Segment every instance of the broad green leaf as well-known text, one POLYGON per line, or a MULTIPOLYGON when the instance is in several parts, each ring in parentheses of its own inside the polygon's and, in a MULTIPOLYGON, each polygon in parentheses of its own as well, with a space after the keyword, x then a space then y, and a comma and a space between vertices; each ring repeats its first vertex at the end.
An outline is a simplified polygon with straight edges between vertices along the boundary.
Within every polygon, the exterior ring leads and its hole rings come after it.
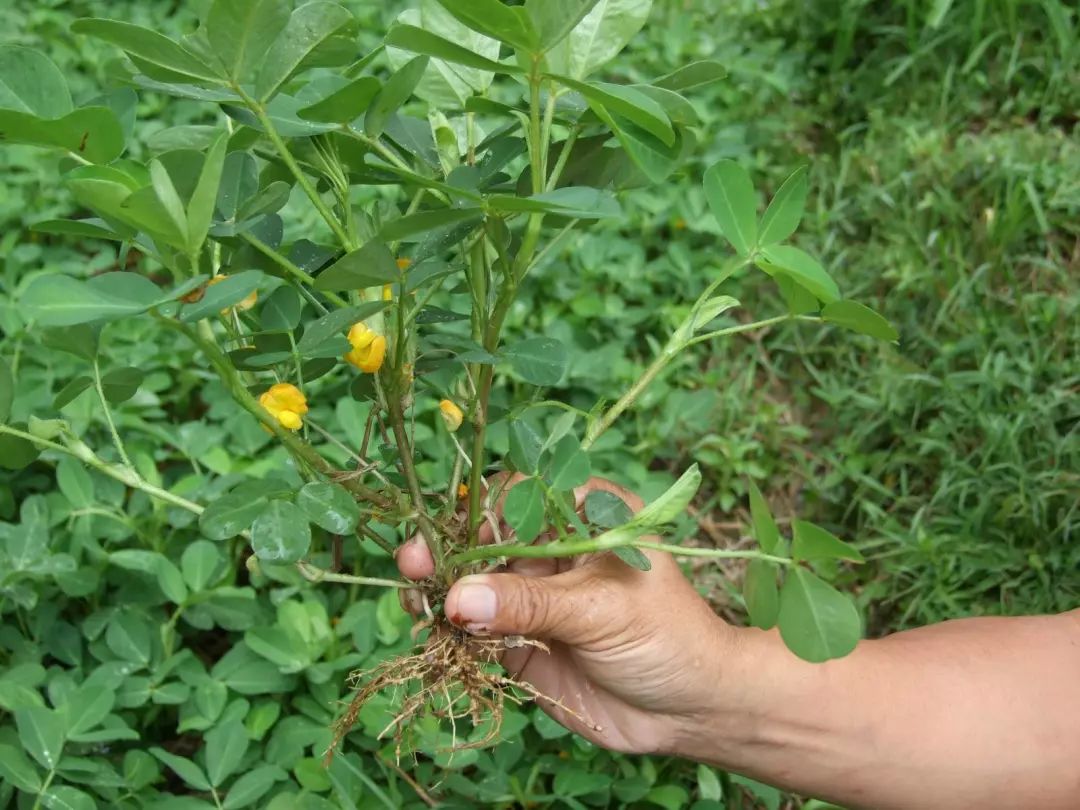
POLYGON ((74 21, 72 31, 78 34, 84 34, 113 44, 142 61, 173 74, 180 74, 190 79, 217 83, 221 79, 211 67, 172 40, 153 30, 124 22, 105 19, 85 18, 74 21))
POLYGON ((732 308, 738 306, 740 302, 731 296, 721 295, 709 299, 694 307, 689 314, 675 331, 672 336, 672 343, 676 345, 684 344, 693 338, 696 333, 705 327, 720 315, 732 308))
POLYGON ((533 423, 525 418, 521 417, 509 421, 509 460, 514 469, 521 473, 529 475, 537 472, 544 443, 544 438, 533 423))
POLYGON ((50 274, 36 277, 28 286, 19 301, 25 312, 38 326, 67 326, 98 321, 108 321, 145 312, 151 306, 144 300, 136 300, 113 295, 86 283, 66 275, 50 274))
MULTIPOLYGON (((26 114, 41 119, 57 119, 69 114, 73 108, 71 96, 64 76, 51 60, 40 52, 17 45, 0 45, 0 110, 10 110, 26 114)), ((5 132, 5 140, 10 139, 5 132)))
POLYGON ((553 338, 537 337, 516 342, 507 347, 504 352, 515 372, 525 381, 535 385, 548 386, 556 385, 562 380, 569 362, 568 353, 564 344, 553 338))
POLYGON ((792 555, 797 560, 828 559, 837 559, 860 563, 865 561, 860 552, 848 543, 842 541, 826 530, 808 521, 796 520, 793 523, 793 532, 792 555))
POLYGON ((367 135, 374 138, 381 135, 391 115, 403 105, 413 93, 428 66, 429 58, 422 55, 414 58, 396 70, 383 86, 374 100, 366 110, 364 128, 367 135))
POLYGON ((474 51, 442 37, 437 34, 415 25, 397 23, 390 28, 385 41, 387 45, 452 63, 492 73, 519 74, 526 73, 525 69, 516 64, 504 63, 489 59, 474 51))
POLYGON ((315 51, 332 37, 356 24, 356 20, 350 12, 339 4, 322 0, 314 0, 297 8, 291 15, 288 22, 271 45, 266 55, 256 83, 256 94, 263 103, 275 95, 284 83, 304 67, 315 51))
POLYGON ((212 540, 225 540, 235 536, 249 528, 254 521, 266 509, 266 500, 251 497, 246 494, 238 494, 230 493, 209 503, 199 519, 199 526, 205 536, 212 540))
POLYGON ((709 205, 723 235, 740 256, 748 256, 757 244, 756 198, 750 176, 742 166, 730 160, 721 160, 706 171, 704 178, 704 188, 709 205))
POLYGON ((614 493, 602 490, 594 490, 587 495, 585 501, 585 515, 590 524, 605 529, 611 529, 625 524, 631 520, 633 515, 631 508, 618 496, 614 493))
POLYGON ((297 345, 298 352, 304 356, 312 353, 330 339, 351 328, 354 324, 364 321, 387 307, 388 303, 384 301, 363 303, 355 307, 338 309, 307 325, 304 332, 297 345))
POLYGON ((778 273, 774 275, 774 279, 787 306, 789 311, 793 315, 800 315, 818 312, 821 306, 814 294, 795 281, 791 275, 784 273, 778 273))
POLYGON ((73 457, 65 456, 57 463, 56 472, 57 484, 61 492, 75 508, 85 508, 91 506, 94 502, 94 489, 93 480, 82 464, 73 457))
POLYGON ((28 793, 35 794, 39 792, 43 783, 33 764, 22 750, 5 743, 0 743, 0 778, 11 784, 18 789, 28 793))
POLYGON ((761 492, 753 481, 748 481, 750 509, 754 536, 764 552, 771 554, 777 550, 780 540, 780 535, 777 525, 761 492))
POLYGON ((299 293, 292 286, 286 285, 274 291, 260 309, 260 323, 263 329, 270 331, 292 331, 299 325, 304 302, 299 293))
POLYGON ((900 338, 896 329, 882 316, 870 308, 860 303, 847 300, 839 300, 826 304, 821 310, 821 316, 826 321, 856 332, 882 340, 894 342, 900 338))
POLYGON ((701 122, 697 111, 688 99, 677 92, 645 84, 634 84, 631 88, 647 96, 660 106, 673 124, 679 124, 685 126, 698 126, 701 122))
POLYGON ((802 217, 808 191, 807 167, 802 166, 790 175, 781 186, 767 208, 761 222, 760 244, 769 245, 781 242, 795 232, 802 217))
POLYGON ((25 113, 0 109, 0 130, 3 134, 3 140, 8 143, 63 149, 92 163, 106 164, 123 154, 125 140, 122 127, 113 111, 104 107, 85 107, 73 111, 56 120, 44 119, 25 113))
POLYGON ((288 0, 215 0, 207 15, 206 34, 211 47, 224 66, 229 77, 243 84, 251 80, 261 66, 268 50, 289 20, 291 4, 288 0))
POLYGON ((273 500, 261 510, 251 527, 251 544, 256 556, 262 561, 278 563, 294 563, 303 558, 309 550, 311 541, 311 532, 307 517, 298 507, 291 503, 279 500, 273 500))
POLYGON ((544 492, 540 481, 535 478, 530 478, 511 487, 504 502, 504 517, 516 534, 516 543, 531 543, 539 534, 544 524, 544 492))
POLYGON ((4 359, 0 358, 0 424, 4 424, 10 416, 15 390, 15 385, 13 376, 10 367, 4 359))
POLYGON ((151 631, 148 619, 141 614, 125 611, 116 615, 107 627, 105 639, 108 647, 114 654, 123 660, 145 667, 151 659, 151 631))
POLYGON ((316 276, 314 288, 323 291, 351 291, 400 281, 402 273, 393 254, 383 242, 373 240, 366 243, 361 247, 347 254, 316 276))
POLYGON ((159 747, 153 747, 149 749, 151 754, 171 769, 186 783, 197 790, 209 792, 212 787, 206 775, 198 765, 190 760, 170 753, 159 747))
POLYGON ((102 219, 93 218, 81 220, 75 220, 53 219, 41 221, 31 225, 30 230, 38 233, 100 239, 121 240, 123 237, 116 233, 102 219))
MULTIPOLYGON (((614 58, 633 38, 641 29, 648 19, 653 0, 599 0, 589 12, 575 25, 570 33, 547 52, 546 57, 547 69, 551 72, 567 75, 576 79, 581 79, 591 74, 614 58)), ((531 0, 534 5, 543 0, 531 0)))
POLYGON ((131 399, 137 392, 145 377, 141 370, 133 367, 127 367, 112 370, 102 376, 101 384, 106 400, 113 405, 118 405, 131 399))
POLYGON ((99 726, 112 710, 116 700, 115 691, 102 685, 84 684, 72 693, 65 705, 66 716, 69 736, 85 733, 99 726))
POLYGON ((245 727, 240 720, 232 720, 216 726, 205 735, 205 752, 207 767, 207 774, 212 785, 216 788, 238 769, 248 749, 249 741, 245 727))
POLYGON ((226 567, 226 561, 216 546, 206 540, 197 540, 185 548, 181 558, 181 570, 184 581, 193 593, 200 593, 220 579, 226 567))
POLYGON ((190 242, 186 212, 183 203, 167 170, 159 160, 153 158, 149 165, 151 181, 155 195, 167 214, 172 226, 182 242, 190 242))
POLYGON ((671 522, 685 513, 700 485, 702 476, 696 462, 667 490, 655 500, 647 505, 635 515, 633 522, 644 527, 658 527, 671 522))
POLYGON ((56 785, 49 788, 42 796, 43 806, 49 810, 97 810, 98 804, 90 794, 76 788, 65 785, 56 785))
MULTIPOLYGON (((15 470, 23 469, 33 463, 40 456, 40 451, 33 443, 21 438, 0 433, 0 468, 15 470)), ((15 424, 11 427, 25 431, 26 425, 15 424)))
POLYGON ((183 305, 178 314, 180 320, 189 323, 193 323, 210 316, 216 315, 223 309, 236 305, 257 289, 264 279, 263 272, 256 270, 249 270, 227 276, 218 283, 208 286, 203 297, 198 302, 183 305))
POLYGON ((252 805, 265 795, 273 786, 277 782, 288 778, 287 773, 277 765, 270 764, 260 766, 240 776, 233 784, 224 798, 222 806, 225 810, 238 810, 252 805))
POLYGON ((577 187, 567 186, 556 190, 526 197, 520 197, 508 195, 493 195, 488 198, 488 204, 493 209, 505 212, 544 212, 570 218, 589 219, 615 218, 622 215, 622 210, 614 196, 609 191, 585 187, 577 187))
MULTIPOLYGON (((597 115, 615 134, 625 153, 648 181, 657 184, 664 182, 673 172, 687 148, 687 130, 677 130, 675 142, 669 147, 648 132, 630 121, 609 111, 602 106, 596 105, 592 109, 597 115)), ((614 181, 630 187, 640 183, 635 176, 624 178, 625 169, 620 168, 615 172, 614 181)))
POLYGON ((630 121, 651 134, 667 146, 672 146, 675 141, 675 134, 670 121, 662 106, 644 93, 632 87, 600 82, 582 82, 567 76, 553 75, 554 80, 580 93, 592 107, 599 106, 630 121))
POLYGON ((368 76, 360 76, 317 102, 298 109, 297 115, 304 120, 345 124, 353 121, 367 110, 382 88, 382 84, 378 79, 368 76))
POLYGON ((340 535, 350 534, 356 529, 360 516, 360 509, 354 498, 340 485, 324 482, 312 482, 305 485, 297 495, 296 504, 306 515, 311 522, 333 534, 340 535))
POLYGON ((526 0, 525 8, 533 27, 537 33, 539 46, 543 51, 547 51, 562 41, 582 20, 597 4, 599 0, 526 0))
POLYGON ((258 167, 252 155, 246 152, 230 152, 225 158, 216 206, 221 215, 228 221, 236 220, 240 208, 259 192, 259 180, 258 167))
POLYGON ((802 659, 816 663, 846 655, 854 649, 861 635, 861 625, 858 612, 853 601, 805 568, 794 566, 789 571, 781 591, 778 621, 781 637, 789 649, 802 659))
POLYGON ((612 551, 620 560, 631 567, 641 571, 650 571, 652 567, 651 562, 648 557, 639 549, 633 546, 626 545, 615 547, 612 551))
POLYGON ((835 282, 818 261, 801 249, 788 245, 772 245, 763 247, 761 251, 764 261, 758 261, 758 266, 773 275, 780 271, 787 274, 798 284, 810 292, 819 300, 827 304, 839 300, 840 292, 835 282))
POLYGON ((14 710, 14 718, 19 738, 24 750, 28 753, 43 767, 50 771, 56 769, 59 762, 67 730, 64 716, 61 712, 43 707, 25 707, 14 710))
POLYGON ((385 242, 399 241, 438 229, 474 221, 478 222, 484 216, 481 208, 469 207, 467 208, 450 208, 419 212, 396 219, 384 224, 379 233, 379 239, 385 242))
POLYGON ((686 65, 654 81, 653 85, 660 88, 678 92, 711 84, 721 80, 727 76, 727 71, 721 63, 711 60, 703 60, 686 65))
POLYGON ((564 436, 555 446, 551 454, 551 462, 547 472, 548 481, 553 489, 560 490, 570 490, 586 483, 591 475, 591 463, 588 454, 581 450, 580 442, 573 436, 564 436))
POLYGON ((228 143, 228 133, 222 133, 210 147, 207 152, 199 179, 188 204, 186 214, 188 237, 187 251, 189 255, 198 253, 201 249, 212 222, 220 187, 228 143))
POLYGON ((536 53, 539 49, 538 36, 524 8, 507 6, 500 0, 438 0, 441 5, 460 22, 472 30, 530 53, 536 53))
POLYGON ((779 591, 777 585, 777 564, 762 560, 751 560, 747 567, 743 585, 743 595, 751 625, 766 630, 776 625, 779 612, 779 591))
MULTIPOLYGON (((723 785, 716 773, 712 768, 703 764, 699 764, 696 771, 698 791, 702 800, 714 802, 718 802, 723 799, 723 785)), ((706 810, 706 808, 701 808, 698 810, 706 810)))

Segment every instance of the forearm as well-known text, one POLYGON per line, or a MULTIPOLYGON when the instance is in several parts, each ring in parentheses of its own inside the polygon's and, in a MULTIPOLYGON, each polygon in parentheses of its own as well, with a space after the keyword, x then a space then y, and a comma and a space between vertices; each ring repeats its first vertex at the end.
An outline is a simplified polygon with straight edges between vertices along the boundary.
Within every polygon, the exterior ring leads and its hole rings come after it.
POLYGON ((849 657, 817 666, 800 661, 786 650, 775 632, 739 631, 736 650, 715 663, 720 675, 709 696, 709 710, 679 744, 679 753, 801 792, 850 805, 877 808, 1056 808, 1075 807, 1080 799, 1080 612, 1053 617, 963 619, 862 643, 849 657))

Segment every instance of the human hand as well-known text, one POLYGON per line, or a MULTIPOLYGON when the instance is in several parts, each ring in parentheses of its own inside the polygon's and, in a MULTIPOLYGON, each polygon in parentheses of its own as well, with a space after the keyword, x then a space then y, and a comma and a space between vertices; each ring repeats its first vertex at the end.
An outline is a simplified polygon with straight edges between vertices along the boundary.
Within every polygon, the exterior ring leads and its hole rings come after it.
MULTIPOLYGON (((540 706, 561 724, 605 748, 634 753, 678 752, 681 740, 695 734, 708 696, 714 691, 724 653, 734 644, 735 631, 718 618, 685 578, 675 561, 667 554, 646 551, 653 568, 646 572, 629 567, 610 552, 567 559, 513 559, 505 572, 467 576, 456 582, 447 595, 444 612, 451 622, 476 635, 519 635, 547 643, 550 653, 528 645, 506 651, 501 662, 509 673, 562 705, 539 699, 540 706)), ((433 560, 421 537, 404 544, 396 558, 402 575, 415 581, 433 574, 433 560)), ((574 492, 579 509, 590 492, 603 489, 616 495, 636 512, 643 504, 637 496, 607 480, 594 478, 574 492)), ((491 542, 492 530, 486 526, 480 540, 491 542)), ((502 494, 520 480, 511 477, 502 494)))

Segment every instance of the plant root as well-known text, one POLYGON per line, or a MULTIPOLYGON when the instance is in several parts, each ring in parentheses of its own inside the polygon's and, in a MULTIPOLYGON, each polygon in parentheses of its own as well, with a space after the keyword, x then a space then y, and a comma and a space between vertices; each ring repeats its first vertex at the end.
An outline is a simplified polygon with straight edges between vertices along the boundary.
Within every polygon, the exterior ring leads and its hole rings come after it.
POLYGON ((508 649, 531 646, 548 653, 547 645, 515 635, 502 639, 473 637, 443 620, 438 620, 421 651, 382 662, 369 670, 353 672, 348 681, 356 690, 340 719, 335 723, 332 741, 324 756, 324 764, 329 765, 335 751, 354 725, 363 706, 377 694, 390 690, 404 690, 405 699, 395 715, 378 736, 380 740, 393 733, 396 757, 399 762, 411 723, 429 709, 437 718, 448 721, 454 734, 450 751, 484 748, 498 739, 507 700, 518 705, 527 700, 544 701, 559 708, 585 725, 599 731, 599 727, 554 697, 544 694, 531 685, 507 676, 498 665, 499 656, 508 649), (458 720, 469 720, 475 729, 486 722, 490 725, 480 739, 464 742, 458 740, 457 725, 458 720))

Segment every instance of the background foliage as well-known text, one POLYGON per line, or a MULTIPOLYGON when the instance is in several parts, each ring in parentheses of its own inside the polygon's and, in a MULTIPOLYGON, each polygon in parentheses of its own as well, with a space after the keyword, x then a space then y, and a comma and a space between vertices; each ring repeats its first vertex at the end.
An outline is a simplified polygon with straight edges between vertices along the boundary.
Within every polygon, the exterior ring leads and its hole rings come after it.
MULTIPOLYGON (((697 542, 736 546, 745 530, 745 478, 757 480, 779 516, 801 514, 858 543, 870 564, 852 575, 870 635, 952 616, 1063 610, 1080 604, 1078 388, 1080 384, 1080 149, 1076 135, 1080 74, 1076 13, 1057 0, 876 3, 865 0, 769 3, 658 0, 647 28, 605 73, 624 82, 659 75, 696 58, 719 59, 731 78, 693 98, 708 136, 690 165, 663 190, 626 194, 627 217, 569 242, 528 285, 510 321, 524 336, 553 335, 572 347, 573 366, 557 396, 582 407, 632 381, 685 312, 672 302, 693 300, 702 274, 716 267, 716 233, 699 184, 703 169, 721 157, 736 158, 771 193, 795 166, 811 163, 811 195, 800 238, 852 295, 885 314, 901 331, 900 347, 789 326, 687 355, 595 449, 594 469, 652 496, 692 459, 701 463, 707 485, 678 533, 697 542)), ((447 806, 733 807, 794 802, 775 791, 683 762, 613 756, 572 738, 531 707, 512 714, 498 748, 393 765, 392 751, 374 740, 384 717, 376 704, 328 773, 318 763, 345 671, 408 648, 408 624, 395 595, 261 579, 243 567, 243 546, 198 541, 188 515, 154 504, 74 464, 41 462, 16 474, 0 471, 0 610, 0 805, 22 781, 60 764, 52 807, 206 807, 211 784, 226 807, 420 807, 428 794, 447 806), (58 740, 49 706, 67 707, 68 741, 58 740), (163 553, 171 568, 148 562, 147 551, 163 553)), ((147 375, 117 416, 143 471, 189 469, 177 492, 277 472, 285 460, 187 353, 147 323, 130 321, 109 329, 110 357, 147 375)), ((29 223, 71 213, 72 201, 58 190, 56 161, 27 149, 0 150, 0 323, 3 359, 17 370, 16 419, 48 410, 63 383, 82 372, 80 360, 23 334, 15 301, 40 270, 107 270, 120 260, 113 248, 91 241, 80 246, 28 231, 29 223)), ((68 31, 81 16, 118 16, 172 34, 191 29, 200 3, 20 2, 0 8, 3 39, 42 48, 61 68, 80 100, 108 81, 116 53, 68 31)), ((144 94, 136 111, 140 140, 162 148, 206 108, 144 94)), ((697 571, 694 579, 721 611, 738 604, 739 567, 697 571)), ((372 47, 404 5, 351 1, 372 47)), ((62 409, 77 430, 108 442, 91 397, 80 395, 62 409)), ((347 400, 317 415, 348 437, 362 422, 347 400)), ((750 274, 733 295, 754 302, 773 294, 750 274)), ((381 550, 365 547, 373 574, 392 570, 381 550)), ((433 751, 447 742, 433 725, 425 742, 433 751)), ((297 232, 317 227, 295 215, 288 222, 297 232)))

